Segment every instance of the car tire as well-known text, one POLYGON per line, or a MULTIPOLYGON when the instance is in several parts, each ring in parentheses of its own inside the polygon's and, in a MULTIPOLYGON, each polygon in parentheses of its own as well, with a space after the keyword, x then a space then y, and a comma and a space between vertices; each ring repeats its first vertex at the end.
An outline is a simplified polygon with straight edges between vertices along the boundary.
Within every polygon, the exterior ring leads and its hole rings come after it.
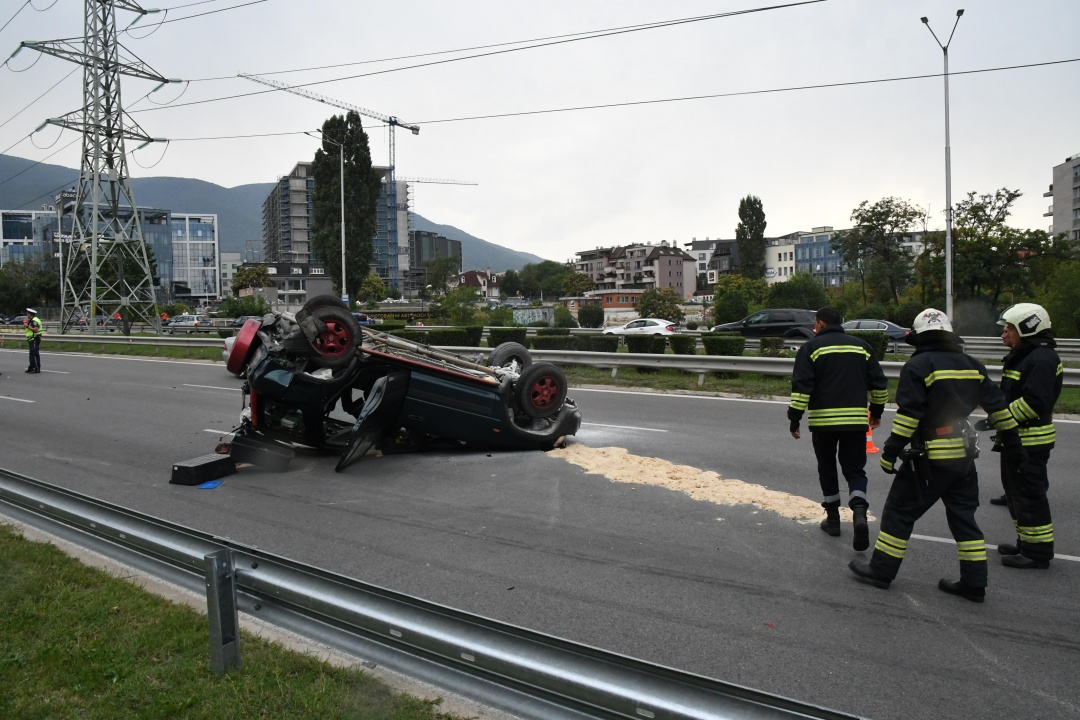
POLYGON ((514 385, 513 391, 516 404, 525 414, 534 419, 548 418, 558 413, 566 398, 568 384, 565 373, 558 367, 550 363, 541 362, 533 364, 524 370, 514 385))
POLYGON ((311 297, 304 304, 301 310, 296 313, 297 320, 300 321, 311 314, 320 307, 333 307, 348 310, 344 303, 336 296, 328 294, 311 297))
POLYGON ((337 300, 335 305, 322 305, 310 310, 311 317, 319 323, 326 324, 326 329, 319 334, 312 344, 317 354, 312 358, 314 366, 335 369, 347 365, 354 357, 361 340, 361 330, 354 316, 337 300))
POLYGON ((510 367, 516 363, 516 370, 519 374, 534 363, 529 350, 524 346, 515 342, 503 342, 493 349, 486 362, 487 367, 510 367))

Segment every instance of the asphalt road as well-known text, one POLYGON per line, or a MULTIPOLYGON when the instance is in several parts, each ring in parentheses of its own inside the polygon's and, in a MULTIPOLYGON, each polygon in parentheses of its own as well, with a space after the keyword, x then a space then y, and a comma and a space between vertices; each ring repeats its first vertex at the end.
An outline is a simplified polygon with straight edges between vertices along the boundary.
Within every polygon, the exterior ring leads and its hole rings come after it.
MULTIPOLYGON (((0 467, 401 592, 624 654, 877 719, 1063 718, 1080 716, 1080 690, 1074 665, 1079 655, 1080 495, 1070 468, 1080 463, 1080 424, 1061 422, 1049 472, 1059 558, 1048 572, 1003 569, 991 551, 989 598, 982 606, 938 592, 937 579, 957 576, 957 557, 939 506, 920 521, 900 575, 888 592, 858 584, 844 566, 852 558, 850 524, 839 539, 770 511, 698 501, 664 487, 614 482, 544 453, 437 453, 364 458, 342 474, 333 473, 334 457, 303 454, 281 475, 245 469, 212 491, 168 484, 172 462, 207 454, 236 421, 241 405, 240 383, 217 364, 44 353, 42 375, 24 375, 25 352, 0 351, 0 467)), ((586 424, 573 442, 592 447, 621 447, 636 456, 659 458, 815 500, 819 497, 810 441, 789 438, 783 403, 574 389, 586 424)), ((1006 510, 985 503, 977 516, 991 544, 1014 537, 1006 510)), ((979 459, 983 500, 1000 493, 994 455, 979 459)), ((879 509, 890 481, 870 460, 871 503, 879 509)))

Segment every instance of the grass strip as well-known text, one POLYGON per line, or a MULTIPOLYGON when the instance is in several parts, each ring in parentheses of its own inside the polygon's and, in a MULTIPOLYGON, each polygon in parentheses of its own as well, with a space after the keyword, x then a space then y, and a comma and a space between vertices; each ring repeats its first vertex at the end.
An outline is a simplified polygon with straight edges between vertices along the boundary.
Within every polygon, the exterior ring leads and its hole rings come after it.
POLYGON ((247 632, 242 632, 242 666, 223 675, 214 675, 210 670, 208 622, 204 615, 159 597, 98 569, 87 567, 50 544, 26 540, 12 526, 0 525, 0 638, 0 717, 27 720, 70 718, 91 720, 183 718, 197 720, 303 719, 394 720, 455 720, 455 716, 439 712, 439 700, 423 700, 396 692, 379 679, 354 669, 335 667, 312 656, 297 653, 247 632))

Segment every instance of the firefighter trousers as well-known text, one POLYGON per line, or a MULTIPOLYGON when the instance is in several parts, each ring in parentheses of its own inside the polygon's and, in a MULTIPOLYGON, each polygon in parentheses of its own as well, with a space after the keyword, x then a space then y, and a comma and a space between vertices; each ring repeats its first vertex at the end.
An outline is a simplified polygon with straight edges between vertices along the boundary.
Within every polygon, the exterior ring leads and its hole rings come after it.
POLYGON ((915 522, 940 499, 945 507, 948 525, 957 544, 961 581, 971 587, 987 587, 987 563, 984 536, 975 519, 975 512, 978 506, 978 483, 972 459, 930 462, 930 478, 917 479, 910 462, 905 462, 894 479, 883 509, 879 533, 870 563, 874 575, 884 580, 894 580, 904 558, 915 522))
POLYGON ((1007 497, 1009 510, 1017 530, 1017 545, 1022 555, 1035 560, 1048 560, 1054 557, 1054 545, 1052 520, 1047 494, 1048 481, 1047 468, 1049 451, 1029 451, 1025 460, 1020 463, 1009 462, 1003 452, 1000 458, 1000 468, 1002 481, 1007 497))
POLYGON ((868 506, 866 493, 868 482, 865 470, 866 458, 866 438, 865 431, 825 431, 811 430, 812 441, 817 463, 818 476, 825 503, 839 503, 841 498, 837 468, 837 459, 848 486, 849 507, 868 506))

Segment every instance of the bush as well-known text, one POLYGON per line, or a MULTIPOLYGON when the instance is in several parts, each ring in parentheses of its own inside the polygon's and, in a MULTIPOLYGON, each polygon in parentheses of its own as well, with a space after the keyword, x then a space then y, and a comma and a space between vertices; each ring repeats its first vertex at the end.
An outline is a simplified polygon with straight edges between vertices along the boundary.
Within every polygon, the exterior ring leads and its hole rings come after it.
POLYGON ((467 335, 468 339, 464 346, 473 347, 480 347, 484 331, 484 327, 480 325, 472 325, 457 327, 455 329, 464 331, 467 335))
POLYGON ((922 303, 912 302, 908 301, 900 304, 891 308, 891 315, 887 318, 901 327, 912 328, 915 317, 926 308, 922 303))
POLYGON ((579 327, 578 322, 567 308, 560 305, 554 308, 554 323, 556 327, 569 329, 579 327))
POLYGON ((672 335, 668 339, 672 349, 675 354, 688 355, 696 354, 696 338, 691 335, 672 335))
POLYGON ((667 343, 666 338, 661 335, 627 335, 625 338, 629 352, 634 353, 657 354, 664 353, 667 343))
POLYGON ((465 328, 457 327, 452 328, 434 329, 426 332, 428 344, 440 346, 467 346, 470 341, 469 334, 465 328))
POLYGON ((410 327, 396 330, 390 334, 403 339, 412 342, 424 344, 428 344, 428 331, 416 329, 410 327))
POLYGON ((570 327, 542 327, 537 330, 536 335, 539 336, 565 336, 570 335, 570 327))
POLYGON ((372 327, 380 332, 391 333, 397 330, 401 330, 409 326, 405 323, 398 322, 384 322, 378 324, 372 327))
POLYGON ((492 327, 488 329, 489 335, 488 345, 493 348, 505 342, 515 342, 525 346, 527 343, 527 330, 523 327, 501 328, 492 327))
POLYGON ((846 334, 862 339, 870 345, 879 360, 883 358, 892 341, 890 336, 883 331, 857 330, 855 331, 850 331, 846 334))
POLYGON ((741 356, 745 348, 745 339, 742 335, 733 333, 703 333, 701 337, 703 346, 707 355, 720 356, 741 356))
POLYGON ((888 319, 891 307, 881 304, 870 304, 854 310, 856 314, 851 317, 845 319, 856 319, 860 318, 871 319, 888 319))
POLYGON ((226 338, 234 336, 234 330, 230 329, 219 329, 217 332, 220 338, 226 338))
POLYGON ((541 328, 546 328, 552 326, 546 321, 542 320, 538 320, 529 323, 526 327, 541 328))
POLYGON ((613 353, 618 351, 619 341, 619 336, 615 335, 610 335, 598 334, 596 335, 580 336, 586 338, 588 345, 588 350, 595 352, 606 352, 613 353))
POLYGON ((785 348, 785 339, 782 337, 761 337, 760 342, 759 355, 763 357, 781 357, 785 348))
POLYGON ((582 305, 578 312, 578 321, 581 327, 590 328, 599 328, 603 326, 605 319, 605 314, 603 308, 598 305, 582 305))
POLYGON ((697 330, 699 326, 697 322, 693 321, 689 321, 686 325, 686 329, 693 331, 693 330, 697 330))
POLYGON ((577 350, 577 345, 576 338, 568 334, 564 335, 538 335, 532 338, 532 348, 538 350, 577 350))

